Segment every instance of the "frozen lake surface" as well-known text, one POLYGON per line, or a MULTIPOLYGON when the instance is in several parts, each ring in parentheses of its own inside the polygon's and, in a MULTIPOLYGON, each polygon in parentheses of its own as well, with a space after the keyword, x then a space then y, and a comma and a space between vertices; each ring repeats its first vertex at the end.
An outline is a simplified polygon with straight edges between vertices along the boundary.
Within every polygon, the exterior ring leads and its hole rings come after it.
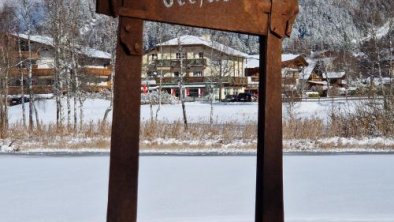
MULTIPOLYGON (((140 173, 140 184, 138 220, 140 222, 251 222, 254 214, 255 168, 255 157, 247 156, 179 157, 171 156, 145 156, 141 158, 140 173)), ((285 155, 284 160, 286 221, 301 222, 381 222, 394 221, 394 155, 285 155)), ((0 221, 13 222, 46 222, 50 221, 63 222, 104 222, 106 217, 106 208, 109 156, 24 156, 0 155, 0 221)))

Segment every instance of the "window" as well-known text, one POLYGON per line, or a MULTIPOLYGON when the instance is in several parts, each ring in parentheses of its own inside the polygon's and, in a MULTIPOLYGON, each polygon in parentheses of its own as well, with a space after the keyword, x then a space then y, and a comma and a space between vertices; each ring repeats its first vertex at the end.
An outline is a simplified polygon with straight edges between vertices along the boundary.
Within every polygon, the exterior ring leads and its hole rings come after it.
POLYGON ((174 72, 174 76, 177 77, 179 77, 179 72, 174 72))
POLYGON ((199 58, 202 59, 204 58, 204 53, 203 52, 199 52, 198 55, 199 58))
MULTIPOLYGON (((181 59, 181 53, 176 53, 176 59, 181 59)), ((182 58, 185 59, 186 57, 186 53, 182 53, 182 58)))
POLYGON ((197 88, 190 88, 189 91, 189 96, 192 97, 199 97, 199 89, 197 88))
POLYGON ((53 85, 54 84, 54 80, 52 79, 47 79, 46 82, 47 85, 53 85))
POLYGON ((195 71, 197 72, 193 72, 193 76, 196 77, 202 77, 203 75, 202 71, 195 71))
POLYGON ((152 60, 157 60, 158 59, 158 55, 156 54, 152 54, 151 57, 152 55, 152 60))
POLYGON ((28 51, 29 49, 28 45, 28 41, 27 41, 20 39, 19 42, 20 46, 20 50, 23 51, 28 51))

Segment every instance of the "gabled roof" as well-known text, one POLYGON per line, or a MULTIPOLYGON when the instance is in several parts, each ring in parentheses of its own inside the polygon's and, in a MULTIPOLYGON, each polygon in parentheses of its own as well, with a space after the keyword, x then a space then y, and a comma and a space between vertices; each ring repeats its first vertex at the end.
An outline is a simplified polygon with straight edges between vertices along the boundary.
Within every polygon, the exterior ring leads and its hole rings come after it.
MULTIPOLYGON (((78 46, 78 53, 86 56, 90 58, 107 59, 111 59, 111 54, 106 52, 95 49, 88 47, 86 47, 78 46)), ((53 38, 49 37, 50 36, 36 35, 30 35, 30 40, 37 43, 53 47, 53 38)), ((12 34, 13 36, 18 37, 25 40, 28 40, 29 36, 25 34, 12 34)))
POLYGON ((108 59, 111 59, 111 54, 103 51, 88 47, 85 47, 80 49, 81 54, 83 54, 90 58, 108 59))
MULTIPOLYGON (((52 38, 48 36, 34 35, 30 35, 30 39, 33 43, 34 42, 50 46, 53 46, 53 38, 52 38)), ((13 35, 22 39, 28 40, 29 36, 25 34, 13 34, 13 35)))
POLYGON ((228 55, 241 57, 245 58, 249 56, 247 54, 235 49, 215 41, 209 41, 204 39, 200 37, 189 35, 185 35, 178 38, 175 38, 165 42, 159 44, 156 46, 178 46, 180 43, 182 46, 193 45, 201 45, 212 48, 225 53, 228 55))
POLYGON ((307 61, 309 65, 306 67, 304 69, 301 73, 300 75, 300 79, 303 80, 308 80, 310 77, 317 64, 317 61, 315 60, 307 59, 307 61))
MULTIPOLYGON (((247 59, 246 68, 255 68, 259 67, 259 55, 248 55, 247 59)), ((304 55, 299 54, 283 54, 281 55, 282 61, 282 63, 285 62, 293 60, 304 55)))
POLYGON ((302 55, 296 54, 282 54, 282 62, 293 60, 302 55))

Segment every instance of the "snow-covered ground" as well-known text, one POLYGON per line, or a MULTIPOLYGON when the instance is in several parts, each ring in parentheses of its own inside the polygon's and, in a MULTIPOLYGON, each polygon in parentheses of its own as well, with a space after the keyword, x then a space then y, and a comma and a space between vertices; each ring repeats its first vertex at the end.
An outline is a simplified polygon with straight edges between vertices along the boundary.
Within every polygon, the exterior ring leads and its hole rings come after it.
MULTIPOLYGON (((321 118, 325 120, 333 108, 335 109, 348 110, 353 111, 355 104, 362 102, 358 100, 329 100, 314 100, 295 103, 294 112, 298 118, 310 118, 314 117, 321 118)), ((218 122, 244 122, 257 120, 257 103, 214 103, 214 119, 218 122)), ((84 105, 84 121, 97 121, 102 119, 106 110, 110 104, 108 100, 98 99, 87 99, 84 105)), ((193 102, 186 104, 187 115, 190 122, 199 122, 203 121, 208 122, 210 113, 210 105, 207 103, 193 102)), ((36 106, 38 111, 40 120, 46 123, 54 123, 56 120, 56 105, 54 99, 42 100, 36 102, 36 106)), ((182 119, 182 112, 180 104, 171 104, 167 105, 163 105, 159 113, 159 119, 163 121, 168 121, 172 122, 182 119)), ((21 120, 22 112, 21 105, 10 107, 9 116, 11 124, 21 120)), ((150 119, 150 105, 141 105, 141 119, 146 120, 150 119)), ((285 102, 283 106, 283 115, 286 117, 288 113, 287 110, 288 106, 285 102)), ((158 106, 153 106, 155 112, 158 106)))
MULTIPOLYGON (((187 136, 180 138, 158 138, 141 140, 143 153, 165 153, 224 154, 228 153, 239 154, 255 154, 257 139, 235 139, 224 143, 220 137, 201 139, 197 140, 187 136)), ((284 152, 393 152, 394 138, 387 137, 357 138, 331 137, 333 138, 296 139, 284 141, 284 152)), ((74 144, 78 144, 82 141, 87 141, 84 135, 80 137, 62 138, 62 141, 53 140, 49 143, 26 140, 0 140, 0 152, 12 152, 16 151, 24 153, 59 152, 71 153, 76 152, 108 152, 110 136, 104 138, 100 137, 94 138, 87 144, 75 148, 74 144), (56 145, 67 143, 68 147, 56 145), (104 145, 97 147, 95 143, 104 145)), ((296 118, 319 118, 326 121, 333 112, 342 112, 349 113, 353 112, 357 106, 366 103, 367 99, 347 100, 345 98, 310 100, 294 103, 293 114, 296 118)), ((224 122, 253 124, 257 122, 257 103, 214 103, 214 121, 219 124, 224 122)), ((102 120, 106 110, 110 104, 108 100, 100 99, 87 99, 84 105, 84 119, 85 123, 102 120)), ((209 123, 210 104, 201 102, 191 102, 186 104, 188 121, 198 123, 209 123)), ((40 120, 45 123, 55 123, 55 103, 53 99, 35 101, 40 120)), ((158 120, 166 122, 182 121, 182 112, 180 104, 167 104, 162 106, 158 116, 158 120)), ((9 113, 10 123, 21 121, 21 105, 10 107, 9 113)), ((141 121, 150 120, 150 105, 141 105, 141 121)), ((283 103, 283 117, 288 118, 289 103, 283 103)), ((158 106, 153 106, 154 113, 158 106)))
MULTIPOLYGON (((206 157, 142 156, 140 166, 140 180, 138 222, 248 222, 253 221, 254 209, 255 175, 256 158, 251 156, 206 157)), ((394 170, 394 155, 372 155, 288 155, 284 157, 284 176, 285 208, 286 221, 296 222, 394 222, 394 178, 391 174, 394 170)), ((8 222, 42 222, 46 221, 67 222, 105 222, 106 210, 109 156, 24 156, 0 155, 0 220, 8 222)))

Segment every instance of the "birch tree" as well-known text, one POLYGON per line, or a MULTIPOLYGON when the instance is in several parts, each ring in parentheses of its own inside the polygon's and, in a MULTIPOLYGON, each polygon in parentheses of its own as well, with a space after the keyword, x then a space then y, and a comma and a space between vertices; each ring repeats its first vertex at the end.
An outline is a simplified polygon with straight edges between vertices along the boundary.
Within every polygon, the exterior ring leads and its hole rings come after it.
MULTIPOLYGON (((158 121, 158 115, 161 109, 162 101, 162 89, 163 75, 163 71, 161 68, 160 71, 156 73, 159 77, 159 81, 158 96, 158 103, 157 108, 155 114, 155 120, 158 121)), ((156 30, 158 38, 160 43, 163 42, 163 33, 165 29, 163 23, 158 23, 157 26, 156 30)), ((159 56, 160 54, 162 58, 160 59, 163 59, 163 47, 161 44, 159 47, 159 56)))
MULTIPOLYGON (((33 95, 33 66, 32 55, 31 36, 33 27, 33 23, 32 12, 34 9, 35 3, 30 0, 19 0, 20 9, 20 13, 19 17, 23 20, 23 24, 25 25, 25 30, 27 37, 27 45, 28 55, 26 60, 28 72, 27 81, 27 91, 29 100, 28 119, 28 126, 29 132, 32 132, 34 127, 33 116, 33 108, 34 110, 33 103, 34 100, 33 95)), ((24 83, 23 74, 22 72, 21 89, 23 93, 24 91, 24 83)), ((22 94, 22 106, 24 110, 25 98, 24 93, 22 94)))
POLYGON ((184 70, 185 72, 183 65, 184 67, 184 56, 185 52, 184 52, 181 40, 181 36, 178 36, 178 47, 179 59, 178 57, 179 63, 179 68, 178 79, 179 97, 181 102, 183 118, 185 130, 189 129, 188 128, 188 125, 186 109, 185 103, 184 84, 183 80, 184 70))
POLYGON ((0 138, 5 138, 8 133, 8 84, 9 72, 11 68, 15 62, 10 55, 10 52, 15 52, 15 44, 12 44, 12 41, 7 34, 11 29, 12 24, 11 17, 11 7, 5 6, 1 12, 0 10, 0 20, 2 21, 0 24, 0 33, 4 33, 0 35, 0 138))
POLYGON ((63 53, 62 49, 63 45, 63 37, 65 33, 64 26, 65 28, 67 21, 63 18, 66 13, 65 8, 63 4, 64 0, 45 0, 47 8, 47 24, 49 35, 53 38, 54 58, 54 71, 55 69, 54 77, 54 81, 53 88, 56 104, 56 124, 58 129, 62 128, 64 123, 63 104, 62 100, 64 88, 63 89, 65 67, 62 58, 63 53))
POLYGON ((106 110, 103 118, 103 122, 104 124, 107 120, 109 113, 113 110, 114 86, 115 69, 116 57, 117 32, 116 32, 118 25, 118 19, 110 18, 104 18, 104 22, 106 29, 104 30, 108 31, 104 34, 108 37, 107 38, 111 43, 112 47, 111 48, 111 58, 112 70, 110 82, 111 86, 110 103, 109 107, 106 110))

